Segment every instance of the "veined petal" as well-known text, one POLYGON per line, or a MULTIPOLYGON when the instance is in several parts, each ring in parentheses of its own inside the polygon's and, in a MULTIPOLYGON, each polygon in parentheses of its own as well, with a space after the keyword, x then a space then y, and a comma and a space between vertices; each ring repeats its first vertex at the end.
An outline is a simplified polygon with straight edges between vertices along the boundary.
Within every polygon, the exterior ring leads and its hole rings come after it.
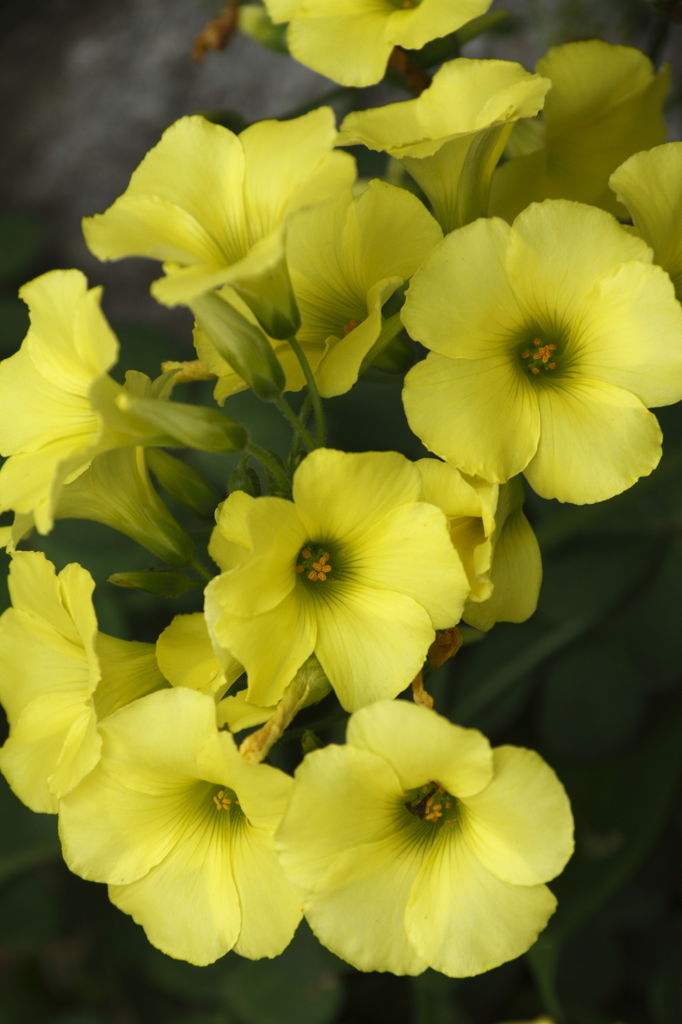
POLYGON ((293 784, 292 777, 278 769, 265 764, 254 765, 241 756, 233 739, 229 734, 222 731, 219 735, 219 742, 230 784, 239 794, 241 807, 249 822, 257 829, 273 832, 280 823, 288 802, 293 784))
POLYGON ((343 853, 304 901, 305 918, 322 944, 358 969, 365 971, 388 971, 397 975, 419 975, 429 964, 418 955, 405 930, 405 911, 424 859, 424 848, 399 831, 384 839, 343 853))
POLYGON ((672 404, 682 399, 682 311, 670 279, 660 267, 632 261, 614 269, 595 283, 590 293, 585 296, 577 315, 577 362, 580 374, 590 379, 612 384, 632 392, 647 408, 672 404))
POLYGON ((116 710, 149 693, 168 687, 168 683, 159 670, 153 644, 123 640, 98 632, 95 647, 101 670, 101 678, 93 697, 93 701, 98 720, 103 719, 116 710))
POLYGON ((249 557, 229 571, 214 579, 210 585, 225 612, 238 616, 251 616, 270 611, 286 599, 296 583, 295 564, 296 557, 307 539, 306 524, 302 522, 297 508, 293 503, 277 497, 263 497, 248 504, 247 524, 254 543, 249 557))
POLYGON ((355 713, 349 721, 346 740, 350 746, 370 751, 384 759, 393 769, 398 777, 403 790, 409 790, 431 781, 439 782, 448 792, 459 797, 466 797, 479 792, 488 786, 493 776, 493 758, 489 742, 478 730, 468 729, 455 725, 428 709, 402 701, 387 701, 383 700, 366 707, 355 713))
POLYGON ((471 599, 464 608, 463 620, 476 628, 487 631, 497 622, 522 622, 527 620, 536 610, 542 579, 542 560, 537 538, 523 511, 520 507, 506 519, 495 541, 490 580, 493 587, 492 594, 479 603, 471 599))
POLYGON ((234 949, 239 955, 253 959, 278 956, 290 943, 303 914, 303 892, 286 879, 275 852, 272 835, 244 823, 231 834, 231 858, 234 878, 241 910, 241 928, 234 949))
POLYGON ((367 529, 394 507, 403 503, 419 501, 420 479, 418 471, 404 456, 394 452, 376 452, 348 453, 330 449, 317 449, 309 454, 296 471, 293 484, 293 494, 297 509, 308 533, 306 539, 313 541, 338 538, 341 543, 350 545, 365 534, 367 529))
POLYGON ((243 665, 248 677, 247 698, 257 705, 267 706, 276 704, 298 669, 314 650, 317 630, 315 616, 307 603, 299 599, 296 591, 288 595, 281 603, 270 610, 250 617, 232 615, 224 610, 217 584, 220 577, 208 584, 205 592, 205 614, 209 631, 216 643, 227 651, 243 665))
POLYGON ((428 649, 434 638, 434 628, 426 610, 412 598, 399 593, 375 590, 351 583, 343 583, 316 601, 309 600, 317 621, 316 654, 343 707, 351 711, 377 700, 394 697, 409 685, 423 665, 428 649))
POLYGON ((523 471, 536 452, 540 435, 540 417, 537 397, 531 385, 523 380, 508 356, 492 356, 481 359, 451 359, 432 352, 428 357, 410 370, 405 379, 403 402, 410 427, 429 449, 470 475, 501 483, 523 471))
POLYGON ((241 908, 230 861, 230 831, 228 822, 216 823, 210 815, 216 815, 212 805, 205 818, 192 829, 187 829, 164 859, 138 880, 126 885, 109 885, 110 900, 144 928, 150 942, 168 955, 201 966, 212 963, 231 949, 237 940, 241 925, 241 908))
POLYGON ((573 822, 569 801, 564 789, 554 772, 538 754, 531 750, 503 745, 493 751, 494 777, 485 789, 463 801, 461 828, 468 846, 485 868, 502 881, 517 885, 530 886, 549 881, 561 872, 573 851, 573 822))
POLYGON ((672 142, 633 155, 613 173, 609 183, 618 200, 628 208, 637 228, 654 251, 654 259, 670 276, 675 286, 678 299, 682 299, 682 232, 678 229, 682 221, 682 142, 672 142))
POLYGON ((641 477, 649 475, 660 461, 662 435, 657 420, 633 394, 611 384, 586 380, 563 380, 558 387, 551 386, 536 389, 542 430, 537 452, 524 470, 524 474, 535 491, 542 496, 579 504, 602 501, 629 488, 641 477))
POLYGON ((351 745, 339 746, 331 744, 306 756, 295 772, 295 782, 283 820, 276 833, 276 845, 287 877, 307 891, 317 886, 344 851, 390 838, 395 830, 396 808, 403 798, 402 785, 394 770, 382 757, 351 745))
POLYGON ((418 954, 434 969, 451 977, 466 977, 480 974, 519 956, 531 946, 555 909, 557 900, 544 885, 516 886, 500 881, 483 866, 456 830, 432 843, 413 886, 412 897, 405 914, 405 923, 408 937, 418 954))
POLYGON ((159 636, 156 646, 156 658, 163 674, 174 686, 184 686, 211 694, 215 694, 233 683, 243 670, 235 658, 230 672, 224 672, 215 655, 203 613, 175 616, 171 623, 159 636))
POLYGON ((96 722, 91 703, 77 700, 67 694, 47 694, 34 700, 24 708, 9 737, 0 751, 0 767, 16 795, 31 809, 39 813, 57 813, 59 799, 75 787, 95 766, 99 758, 101 742, 96 730, 96 722))
MULTIPOLYGON (((138 247, 145 244, 145 236, 135 231, 131 222, 120 219, 116 203, 102 215, 86 219, 83 226, 87 244, 99 259, 114 259, 133 254, 152 255, 148 250, 150 245, 167 244, 169 233, 179 231, 186 240, 176 247, 187 246, 187 252, 194 256, 193 262, 205 262, 205 247, 209 238, 223 255, 220 264, 234 262, 246 253, 247 245, 243 202, 244 158, 241 140, 227 129, 200 116, 183 117, 168 128, 157 145, 148 153, 134 173, 123 198, 142 199, 150 216, 153 203, 149 204, 150 197, 157 197, 156 210, 166 210, 166 216, 150 220, 145 253, 138 247), (197 225, 188 230, 189 223, 197 225)), ((156 258, 173 259, 155 254, 156 258)))
POLYGON ((451 542, 445 515, 437 506, 421 503, 405 503, 390 511, 369 530, 364 537, 353 546, 352 567, 353 579, 375 590, 389 590, 409 596, 427 610, 435 628, 447 628, 458 622, 469 591, 468 580, 460 558, 451 542))
POLYGON ((234 491, 216 510, 217 525, 212 532, 208 549, 211 556, 222 571, 231 570, 246 559, 252 547, 252 541, 248 521, 248 513, 254 498, 243 491, 234 491))
POLYGON ((552 200, 533 204, 517 216, 511 229, 507 260, 508 272, 521 305, 528 313, 541 321, 549 316, 559 323, 570 322, 594 287, 595 280, 629 261, 652 262, 652 252, 643 240, 625 231, 613 216, 598 208, 563 200, 552 200))
POLYGON ((525 316, 510 282, 507 270, 507 253, 512 232, 508 225, 498 218, 479 220, 449 234, 426 261, 412 279, 402 314, 403 322, 411 335, 432 350, 450 357, 475 359, 504 353, 513 343, 513 339, 523 327, 525 316))
POLYGON ((394 44, 385 38, 384 31, 388 15, 383 11, 369 9, 361 13, 320 18, 293 18, 286 33, 289 50, 296 60, 346 86, 362 87, 376 83, 383 77, 388 59, 394 44))

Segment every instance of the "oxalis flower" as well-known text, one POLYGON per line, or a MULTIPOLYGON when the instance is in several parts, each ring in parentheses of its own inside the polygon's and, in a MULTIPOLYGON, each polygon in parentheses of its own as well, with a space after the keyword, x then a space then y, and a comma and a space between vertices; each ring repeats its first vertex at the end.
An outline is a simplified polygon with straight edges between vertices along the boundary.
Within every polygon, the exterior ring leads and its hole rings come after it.
POLYGON ((395 45, 418 50, 429 41, 453 32, 469 21, 485 13, 490 6, 490 0, 264 0, 268 13, 275 23, 288 21, 287 42, 291 53, 300 62, 346 86, 366 86, 379 82, 383 78, 390 55, 395 45))
POLYGON ((98 632, 92 600, 94 581, 87 571, 73 562, 58 573, 41 552, 21 551, 13 554, 8 582, 12 606, 0 617, 0 700, 6 711, 11 734, 0 751, 0 768, 17 796, 35 812, 57 813, 58 799, 72 789, 92 770, 100 757, 101 741, 96 725, 115 710, 147 693, 167 685, 156 664, 153 645, 121 640, 98 632))
POLYGON ((682 399, 682 313, 669 277, 651 263, 652 251, 604 211, 563 200, 549 200, 524 210, 511 227, 500 219, 480 220, 446 237, 413 278, 402 316, 409 333, 433 351, 407 374, 403 399, 410 426, 430 449, 468 474, 501 483, 522 472, 539 495, 579 504, 601 501, 623 491, 654 469, 660 460, 662 435, 657 420, 646 408, 671 404, 682 399))
POLYGON ((118 712, 101 725, 102 758, 97 768, 60 805, 60 833, 66 862, 73 871, 87 879, 109 883, 111 901, 143 926, 151 943, 169 955, 201 966, 212 962, 232 949, 250 959, 278 956, 289 943, 301 918, 301 893, 286 880, 277 861, 273 841, 293 781, 274 767, 250 764, 239 755, 230 734, 217 731, 213 697, 180 686, 153 694, 118 712))
POLYGON ((254 498, 236 491, 223 503, 209 550, 223 572, 205 590, 205 615, 214 643, 230 652, 244 666, 248 677, 247 699, 258 705, 275 706, 302 663, 314 652, 344 707, 351 710, 382 697, 393 697, 408 685, 421 668, 436 628, 448 628, 459 620, 469 589, 466 573, 449 537, 446 517, 440 509, 421 500, 421 478, 418 469, 404 457, 394 452, 353 454, 318 448, 305 459, 293 477, 293 502, 273 497, 254 498))
POLYGON ((555 909, 556 899, 543 883, 559 874, 573 851, 572 818, 566 793, 551 768, 533 751, 506 745, 493 750, 481 732, 453 725, 434 712, 403 701, 381 701, 359 711, 349 720, 346 746, 331 745, 308 755, 299 767, 287 811, 275 838, 286 874, 305 890, 304 913, 321 943, 359 969, 417 975, 429 967, 455 977, 479 974, 523 953, 533 943, 555 909))

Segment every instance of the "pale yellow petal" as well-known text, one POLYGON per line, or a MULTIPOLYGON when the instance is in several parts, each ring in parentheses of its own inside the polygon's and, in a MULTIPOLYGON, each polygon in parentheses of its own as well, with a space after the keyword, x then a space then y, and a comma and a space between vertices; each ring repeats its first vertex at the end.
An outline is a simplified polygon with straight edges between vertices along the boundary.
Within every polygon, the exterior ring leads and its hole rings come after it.
POLYGON ((275 852, 272 834, 244 824, 233 830, 230 850, 233 874, 241 911, 241 928, 234 949, 239 955, 253 959, 278 956, 290 944, 303 913, 303 892, 286 879, 275 852))
POLYGON ((385 37, 385 28, 387 17, 383 10, 374 10, 370 8, 362 13, 321 18, 294 18, 287 31, 287 41, 291 54, 303 64, 345 86, 362 87, 376 83, 383 77, 388 59, 394 44, 385 37))
POLYGON ((662 435, 656 418, 629 392, 603 382, 567 379, 558 387, 537 388, 542 432, 537 452, 524 470, 524 474, 535 491, 542 496, 579 504, 602 501, 629 488, 642 476, 648 476, 660 462, 662 435))
POLYGON ((242 666, 233 658, 232 671, 225 672, 215 655, 203 613, 175 616, 171 623, 159 636, 156 646, 156 656, 160 669, 173 686, 182 686, 214 694, 232 684, 242 672, 242 666))
POLYGON ((380 520, 352 548, 352 579, 372 589, 392 591, 412 598, 427 611, 435 628, 448 628, 458 622, 469 591, 469 583, 461 560, 451 542, 446 517, 440 509, 425 503, 407 503, 389 512, 380 520))
POLYGON ((159 670, 153 644, 122 640, 102 633, 98 633, 95 645, 102 676, 93 697, 94 705, 98 719, 102 719, 116 710, 147 694, 168 686, 168 683, 159 670))
POLYGON ((350 544, 364 535, 368 528, 389 511, 398 505, 419 500, 420 480, 418 470, 403 456, 394 452, 376 452, 348 453, 330 449, 316 449, 300 465, 294 476, 293 493, 297 509, 307 531, 305 540, 320 541, 336 539, 343 544, 350 544))
POLYGON ((243 665, 248 677, 247 698, 257 705, 267 706, 276 704, 298 669, 314 650, 317 629, 315 618, 310 608, 293 593, 269 611, 249 617, 231 614, 224 610, 217 578, 208 585, 205 592, 205 613, 209 631, 216 643, 227 651, 243 665))
POLYGON ((505 355, 476 359, 452 359, 433 353, 410 370, 405 379, 403 401, 409 425, 426 447, 470 475, 501 483, 522 471, 535 455, 540 435, 540 417, 536 390, 517 371, 510 357, 505 355))
POLYGON ((310 604, 317 621, 317 638, 314 650, 343 707, 350 712, 377 700, 394 697, 409 685, 421 668, 435 634, 431 620, 425 609, 411 598, 399 593, 375 590, 351 583, 340 583, 333 592, 310 604))
POLYGON ((620 202, 628 208, 637 228, 654 251, 654 259, 672 278, 678 299, 682 299, 682 186, 682 142, 672 142, 634 155, 613 173, 609 184, 620 202))
POLYGON ((435 970, 452 977, 465 977, 480 974, 521 955, 533 944, 556 907, 556 899, 544 885, 518 886, 499 881, 483 866, 457 831, 438 837, 431 847, 414 882, 411 901, 405 915, 407 934, 417 953, 435 970))
POLYGON ((573 852, 573 822, 569 800, 561 783, 554 772, 538 754, 531 750, 503 745, 493 751, 494 777, 485 789, 463 801, 461 827, 468 846, 485 868, 502 881, 517 885, 530 886, 549 881, 561 872, 573 852))
POLYGON ((493 778, 493 760, 490 745, 487 740, 479 731, 458 726, 430 710, 406 701, 379 701, 355 713, 350 720, 347 732, 348 745, 368 750, 381 757, 393 767, 405 791, 433 781, 438 782, 451 794, 461 797, 467 797, 484 789, 493 778))

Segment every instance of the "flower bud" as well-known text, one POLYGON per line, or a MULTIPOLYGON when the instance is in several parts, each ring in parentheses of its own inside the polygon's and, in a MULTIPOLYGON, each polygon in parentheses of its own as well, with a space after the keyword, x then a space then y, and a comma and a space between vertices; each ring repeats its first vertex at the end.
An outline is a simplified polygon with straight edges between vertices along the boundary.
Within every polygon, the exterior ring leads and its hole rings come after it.
POLYGON ((247 433, 242 426, 219 411, 201 406, 165 401, 153 398, 138 398, 123 390, 115 401, 119 409, 157 430, 159 434, 169 435, 179 444, 205 451, 227 452, 238 451, 247 444, 247 433))
POLYGON ((116 573, 108 578, 108 582, 123 588, 140 590, 167 598, 178 598, 188 590, 203 587, 203 581, 186 577, 180 570, 161 570, 116 573))
POLYGON ((159 483, 170 496, 180 504, 206 518, 212 518, 215 509, 221 498, 217 491, 192 467, 159 448, 147 448, 146 452, 147 462, 159 483))
POLYGON ((218 352, 232 368, 252 389, 259 398, 270 402, 281 395, 285 384, 284 373, 267 339, 261 330, 250 322, 230 304, 213 291, 191 300, 190 306, 200 328, 207 336, 218 352))
POLYGON ((260 496, 261 492, 260 480, 255 470, 250 467, 239 467, 230 474, 228 481, 228 490, 230 494, 236 491, 244 491, 248 494, 254 497, 260 496))

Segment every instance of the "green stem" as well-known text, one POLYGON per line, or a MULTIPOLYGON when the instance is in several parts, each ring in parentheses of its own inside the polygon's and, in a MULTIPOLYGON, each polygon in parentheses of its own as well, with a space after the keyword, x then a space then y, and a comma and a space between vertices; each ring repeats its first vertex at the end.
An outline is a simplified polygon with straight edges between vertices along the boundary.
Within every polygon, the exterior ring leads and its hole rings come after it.
POLYGON ((203 565, 195 556, 190 563, 191 567, 195 569, 199 575, 203 577, 205 580, 209 581, 213 579, 213 574, 207 569, 203 565))
MULTIPOLYGON (((305 427, 311 407, 311 398, 309 393, 304 400, 299 413, 299 418, 305 427)), ((292 465, 298 456, 300 449, 300 445, 301 439, 299 434, 295 433, 293 437, 290 455, 290 461, 292 465)))
POLYGON ((310 451, 319 446, 316 442, 312 435, 303 424, 282 395, 273 400, 273 403, 287 420, 293 428, 299 435, 310 451))
POLYGON ((307 384, 315 415, 316 422, 317 444, 312 447, 322 447, 325 442, 325 420, 321 397, 319 393, 312 369, 302 348, 297 339, 293 335, 288 340, 302 368, 307 384))
POLYGON ((253 442, 249 442, 247 449, 248 453, 255 458, 258 459, 280 486, 282 490, 288 493, 290 490, 290 482, 276 462, 267 451, 253 442))

